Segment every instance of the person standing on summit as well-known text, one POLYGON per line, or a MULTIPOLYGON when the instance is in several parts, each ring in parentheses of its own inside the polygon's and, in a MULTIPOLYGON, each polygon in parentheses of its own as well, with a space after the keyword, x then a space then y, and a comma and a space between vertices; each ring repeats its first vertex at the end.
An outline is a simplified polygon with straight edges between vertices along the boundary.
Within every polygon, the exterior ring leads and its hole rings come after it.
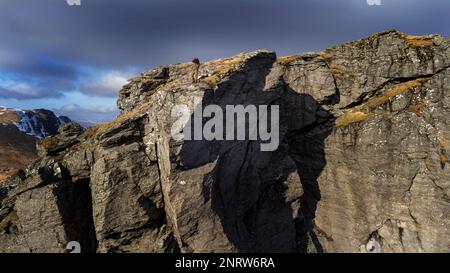
POLYGON ((198 58, 196 58, 192 60, 193 65, 192 76, 192 82, 194 83, 198 83, 198 79, 200 66, 200 62, 198 58))

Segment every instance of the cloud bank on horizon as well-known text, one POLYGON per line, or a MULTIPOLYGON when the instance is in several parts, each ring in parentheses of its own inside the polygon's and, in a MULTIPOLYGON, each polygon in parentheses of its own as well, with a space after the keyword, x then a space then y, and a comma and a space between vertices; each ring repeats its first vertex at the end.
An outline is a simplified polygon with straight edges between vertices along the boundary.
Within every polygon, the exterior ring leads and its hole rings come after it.
POLYGON ((36 1, 22 0, 0 0, 0 104, 18 108, 47 108, 81 121, 100 122, 113 118, 118 112, 115 106, 116 94, 127 79, 143 70, 160 65, 189 61, 194 57, 206 60, 264 48, 275 50, 281 56, 300 52, 321 50, 335 44, 354 39, 391 28, 416 35, 436 33, 446 36, 450 35, 450 18, 447 13, 450 8, 450 0, 381 0, 381 5, 371 5, 365 0, 216 0, 152 0, 92 0, 72 1, 70 6, 67 1, 43 0, 36 1))

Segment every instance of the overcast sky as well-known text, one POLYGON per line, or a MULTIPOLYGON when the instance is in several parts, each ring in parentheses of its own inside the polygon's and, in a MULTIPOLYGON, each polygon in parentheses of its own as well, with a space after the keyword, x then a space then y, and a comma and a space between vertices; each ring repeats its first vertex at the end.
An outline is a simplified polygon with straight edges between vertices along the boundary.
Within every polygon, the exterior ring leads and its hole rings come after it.
POLYGON ((366 0, 108 0, 81 0, 81 6, 69 6, 65 0, 0 0, 0 105, 19 108, 46 108, 82 121, 103 121, 114 117, 117 113, 115 104, 117 92, 127 79, 143 70, 164 64, 186 62, 195 57, 207 60, 262 48, 275 50, 279 56, 301 52, 322 50, 332 45, 361 37, 392 28, 411 34, 426 34, 437 33, 447 37, 450 33, 450 0, 381 0, 382 6, 369 6, 366 0))

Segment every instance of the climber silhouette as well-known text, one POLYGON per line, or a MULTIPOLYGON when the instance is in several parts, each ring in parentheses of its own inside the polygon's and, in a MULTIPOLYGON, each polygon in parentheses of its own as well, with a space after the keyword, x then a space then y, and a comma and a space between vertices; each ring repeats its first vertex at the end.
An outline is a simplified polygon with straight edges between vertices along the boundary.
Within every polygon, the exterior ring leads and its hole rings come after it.
POLYGON ((194 58, 192 61, 193 65, 192 74, 192 81, 193 83, 197 83, 199 81, 198 79, 200 66, 200 62, 198 58, 194 58))

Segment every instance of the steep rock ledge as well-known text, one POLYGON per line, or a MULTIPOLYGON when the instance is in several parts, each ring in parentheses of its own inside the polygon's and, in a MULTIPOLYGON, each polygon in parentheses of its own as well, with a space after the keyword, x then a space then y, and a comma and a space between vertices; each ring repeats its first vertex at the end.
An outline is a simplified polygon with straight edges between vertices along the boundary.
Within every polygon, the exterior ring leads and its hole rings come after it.
POLYGON ((273 52, 261 51, 243 54, 202 64, 199 83, 190 83, 190 64, 171 65, 150 70, 133 79, 119 93, 118 105, 124 112, 118 119, 77 134, 77 141, 70 141, 74 135, 58 136, 58 149, 42 147, 41 158, 27 168, 25 178, 13 177, 0 189, 0 252, 62 252, 69 241, 79 241, 84 252, 418 252, 450 252, 450 163, 450 41, 439 36, 410 36, 394 31, 387 31, 360 40, 333 47, 325 51, 278 58, 273 52), (274 152, 260 152, 258 141, 175 141, 170 136, 172 107, 184 103, 192 112, 196 107, 193 97, 201 97, 203 105, 280 105, 280 147, 274 152))

